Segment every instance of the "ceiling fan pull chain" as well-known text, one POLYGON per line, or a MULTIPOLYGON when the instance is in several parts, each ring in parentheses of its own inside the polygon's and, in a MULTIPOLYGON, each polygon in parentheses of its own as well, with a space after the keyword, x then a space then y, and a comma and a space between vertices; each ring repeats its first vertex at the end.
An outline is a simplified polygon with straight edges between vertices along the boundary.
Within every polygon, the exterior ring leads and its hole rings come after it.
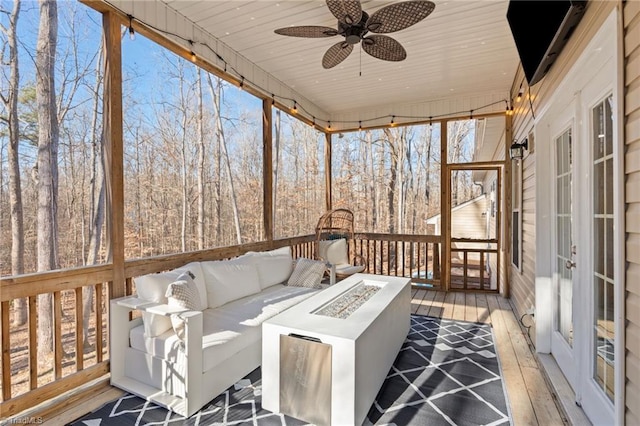
POLYGON ((362 44, 360 47, 360 66, 359 75, 361 78, 362 74, 362 44))

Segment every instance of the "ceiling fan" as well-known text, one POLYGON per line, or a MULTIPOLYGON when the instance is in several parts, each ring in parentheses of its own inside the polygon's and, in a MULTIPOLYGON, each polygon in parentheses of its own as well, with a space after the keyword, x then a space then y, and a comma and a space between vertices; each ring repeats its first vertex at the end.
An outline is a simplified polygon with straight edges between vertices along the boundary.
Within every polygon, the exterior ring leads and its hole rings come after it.
POLYGON ((317 38, 332 37, 337 35, 344 36, 344 40, 331 46, 323 56, 322 64, 325 69, 333 68, 347 58, 352 51, 354 45, 362 42, 362 49, 371 56, 385 61, 403 61, 407 55, 405 50, 399 42, 392 38, 381 34, 392 33, 409 27, 419 22, 431 14, 435 7, 433 2, 420 0, 395 3, 382 8, 370 15, 363 11, 359 0, 326 0, 327 5, 332 14, 338 19, 337 29, 323 26, 295 26, 276 29, 275 33, 288 36, 310 38, 317 38))

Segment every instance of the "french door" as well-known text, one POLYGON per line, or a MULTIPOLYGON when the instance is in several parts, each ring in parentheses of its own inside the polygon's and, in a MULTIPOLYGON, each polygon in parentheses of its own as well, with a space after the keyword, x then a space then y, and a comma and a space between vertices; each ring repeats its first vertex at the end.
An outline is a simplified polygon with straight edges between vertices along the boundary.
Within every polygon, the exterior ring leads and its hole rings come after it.
POLYGON ((552 223, 555 229, 555 236, 552 267, 552 299, 553 311, 551 345, 551 351, 567 379, 574 389, 577 385, 576 355, 574 349, 574 312, 574 292, 574 288, 577 284, 575 275, 577 247, 575 236, 577 231, 575 227, 577 222, 574 216, 574 201, 576 197, 574 193, 575 173, 573 153, 573 136, 575 132, 572 119, 557 120, 552 124, 553 148, 555 155, 553 179, 555 205, 552 223))
MULTIPOLYGON (((608 425, 623 419, 624 359, 623 283, 624 259, 624 204, 622 200, 623 158, 618 128, 615 82, 611 76, 615 75, 611 49, 590 49, 591 56, 582 59, 559 88, 553 102, 535 126, 540 146, 536 157, 537 197, 537 237, 541 243, 537 246, 537 291, 550 308, 541 303, 536 308, 544 317, 536 320, 547 331, 537 335, 542 352, 550 351, 575 394, 575 398, 593 424, 608 425)), ((598 46, 603 46, 610 32, 601 32, 598 46)))

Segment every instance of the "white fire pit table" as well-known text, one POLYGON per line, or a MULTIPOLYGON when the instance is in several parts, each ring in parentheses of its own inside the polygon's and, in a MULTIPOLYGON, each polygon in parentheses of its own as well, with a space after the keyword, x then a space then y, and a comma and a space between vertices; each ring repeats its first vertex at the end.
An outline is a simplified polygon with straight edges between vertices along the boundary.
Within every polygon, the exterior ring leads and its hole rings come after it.
POLYGON ((411 286, 408 278, 363 274, 355 274, 277 315, 263 323, 262 354, 262 407, 268 410, 288 415, 318 425, 361 425, 372 404, 406 337, 410 327, 411 286))

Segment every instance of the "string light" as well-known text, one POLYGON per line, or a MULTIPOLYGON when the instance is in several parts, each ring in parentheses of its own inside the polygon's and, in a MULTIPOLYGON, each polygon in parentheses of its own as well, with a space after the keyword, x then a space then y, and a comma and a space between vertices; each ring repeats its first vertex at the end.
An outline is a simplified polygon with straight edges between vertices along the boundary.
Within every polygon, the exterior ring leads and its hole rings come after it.
POLYGON ((521 86, 518 93, 518 94, 516 98, 516 102, 520 102, 522 99, 523 94, 523 90, 521 86))
POLYGON ((315 116, 312 116, 312 125, 315 126, 316 124, 315 120, 315 116))
POLYGON ((473 110, 470 110, 470 114, 469 119, 472 120, 473 120, 473 110))
POLYGON ((196 60, 196 55, 194 51, 193 52, 193 47, 194 43, 193 40, 188 40, 189 45, 191 50, 190 51, 190 57, 192 62, 195 62, 196 60))
POLYGON ((390 126, 393 127, 395 126, 395 115, 393 115, 390 123, 390 126))
POLYGON ((129 20, 129 24, 128 28, 129 36, 130 40, 135 40, 135 32, 132 25, 133 16, 131 15, 127 15, 129 20))
MULTIPOLYGON (((162 34, 171 36, 182 40, 188 43, 192 47, 189 51, 192 61, 197 61, 197 56, 192 46, 196 43, 210 50, 221 63, 223 69, 225 74, 230 74, 231 77, 235 76, 240 79, 239 88, 244 91, 245 77, 209 45, 205 42, 191 40, 179 34, 163 29, 142 21, 137 20, 141 24, 162 34)), ((502 100, 477 107, 475 110, 483 110, 504 101, 506 105, 506 115, 514 115, 514 108, 512 104, 510 106, 509 100, 502 100)), ((462 116, 466 111, 454 111, 434 116, 428 116, 430 126, 432 124, 433 119, 462 116)), ((391 118, 391 126, 396 125, 395 118, 400 117, 408 121, 418 121, 423 120, 428 117, 422 116, 399 116, 393 115, 391 118)), ((298 113, 298 105, 296 100, 275 94, 271 94, 272 100, 272 105, 275 105, 275 99, 277 95, 282 101, 291 101, 294 105, 293 111, 298 113)), ((135 34, 132 24, 135 17, 131 15, 127 14, 129 21, 128 31, 131 39, 134 40, 135 34)), ((386 116, 378 116, 358 121, 358 129, 362 131, 362 122, 373 122, 381 120, 386 116)), ((258 92, 269 93, 257 84, 252 84, 258 92)), ((523 94, 522 85, 521 83, 521 89, 516 99, 520 100, 523 94)), ((338 121, 339 123, 348 125, 354 121, 338 121)), ((301 106, 300 108, 307 116, 312 115, 301 106)), ((331 122, 327 121, 328 125, 326 130, 331 130, 331 122)), ((469 111, 472 118, 474 110, 469 111)))
POLYGON ((293 102, 293 107, 291 111, 292 113, 296 114, 298 112, 297 108, 297 104, 295 100, 293 102))

